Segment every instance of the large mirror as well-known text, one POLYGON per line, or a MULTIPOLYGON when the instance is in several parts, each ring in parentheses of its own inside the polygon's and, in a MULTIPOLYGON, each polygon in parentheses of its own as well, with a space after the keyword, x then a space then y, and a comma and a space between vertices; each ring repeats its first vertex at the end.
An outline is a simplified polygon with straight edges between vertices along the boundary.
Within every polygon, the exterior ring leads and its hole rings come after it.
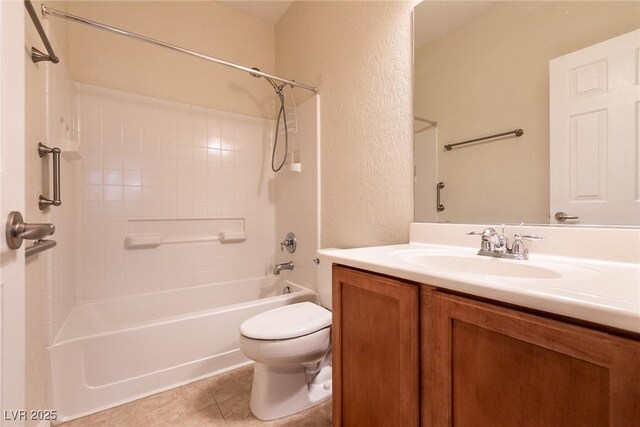
POLYGON ((414 104, 415 222, 568 224, 591 225, 640 225, 640 151, 638 146, 640 109, 640 1, 430 1, 426 0, 415 7, 415 79, 414 104))

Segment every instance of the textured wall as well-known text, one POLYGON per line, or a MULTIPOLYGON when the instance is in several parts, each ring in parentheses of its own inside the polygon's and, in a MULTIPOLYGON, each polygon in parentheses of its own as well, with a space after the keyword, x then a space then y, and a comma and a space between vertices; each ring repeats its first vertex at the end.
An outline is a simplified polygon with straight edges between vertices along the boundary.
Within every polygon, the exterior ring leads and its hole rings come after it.
MULTIPOLYGON (((274 96, 270 87, 263 79, 256 79, 243 72, 178 53, 81 25, 69 23, 72 79, 83 83, 227 111, 264 117, 273 117, 274 96)), ((78 1, 70 3, 70 13, 202 53, 249 67, 255 66, 266 72, 274 72, 274 26, 254 17, 210 1, 78 1)))
MULTIPOLYGON (((321 112, 322 144, 321 177, 321 247, 349 247, 398 243, 408 241, 408 226, 413 217, 411 69, 412 63, 411 2, 308 2, 295 2, 276 25, 276 73, 318 87, 322 97, 321 112)), ((311 95, 301 90, 294 90, 299 102, 311 95)))

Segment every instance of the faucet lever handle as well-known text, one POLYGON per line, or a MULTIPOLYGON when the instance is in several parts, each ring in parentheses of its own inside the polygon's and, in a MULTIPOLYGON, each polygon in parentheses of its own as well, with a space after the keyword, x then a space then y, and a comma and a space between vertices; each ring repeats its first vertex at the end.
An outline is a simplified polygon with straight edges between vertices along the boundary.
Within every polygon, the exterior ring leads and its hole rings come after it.
POLYGON ((530 240, 543 240, 544 238, 543 236, 537 235, 521 235, 520 233, 516 233, 514 237, 515 239, 530 240))
POLYGON ((487 240, 495 238, 499 237, 498 236, 497 232, 492 228, 485 228, 482 232, 474 231, 466 233, 468 235, 478 236, 482 236, 483 240, 487 240))
POLYGON ((480 251, 487 252, 492 251, 495 243, 491 241, 491 237, 495 234, 495 230, 487 228, 481 232, 477 231, 467 232, 466 235, 473 236, 481 236, 481 247, 480 251))

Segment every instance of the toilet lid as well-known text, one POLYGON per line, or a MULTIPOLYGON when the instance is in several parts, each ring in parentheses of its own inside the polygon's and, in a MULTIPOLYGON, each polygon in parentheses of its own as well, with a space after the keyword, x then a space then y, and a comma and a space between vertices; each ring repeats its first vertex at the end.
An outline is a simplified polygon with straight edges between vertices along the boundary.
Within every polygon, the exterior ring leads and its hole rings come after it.
POLYGON ((241 324, 240 329, 241 334, 249 338, 267 340, 287 339, 299 337, 313 333, 331 325, 332 319, 332 315, 330 311, 318 305, 308 302, 303 302, 289 305, 277 308, 264 312, 252 317, 241 324))

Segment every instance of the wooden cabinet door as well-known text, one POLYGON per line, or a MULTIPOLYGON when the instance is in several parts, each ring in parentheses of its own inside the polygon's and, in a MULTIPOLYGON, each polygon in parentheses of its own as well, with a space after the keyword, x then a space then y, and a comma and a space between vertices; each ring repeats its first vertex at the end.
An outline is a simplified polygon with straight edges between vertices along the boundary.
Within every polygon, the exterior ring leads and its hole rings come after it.
POLYGON ((419 373, 419 348, 418 289, 417 285, 334 265, 333 277, 333 426, 360 427, 419 426, 419 393, 418 387, 419 373))
POLYGON ((441 426, 545 426, 640 426, 640 342, 614 336, 585 328, 455 296, 434 292, 431 329, 426 333, 434 371, 430 377, 434 382, 429 395, 422 401, 428 405, 426 425, 441 426))

